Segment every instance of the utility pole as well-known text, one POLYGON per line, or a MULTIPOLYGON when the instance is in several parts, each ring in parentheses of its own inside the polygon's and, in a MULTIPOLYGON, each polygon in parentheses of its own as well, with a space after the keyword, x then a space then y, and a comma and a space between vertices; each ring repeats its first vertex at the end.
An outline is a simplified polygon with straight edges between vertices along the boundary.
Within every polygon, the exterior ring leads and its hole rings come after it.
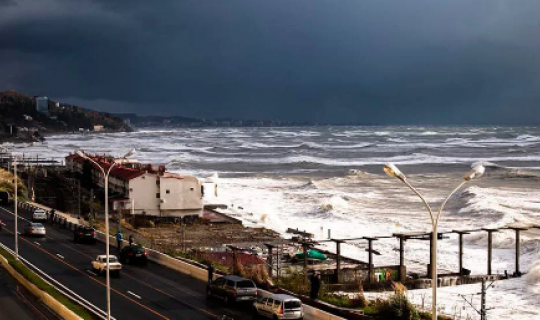
POLYGON ((480 316, 480 320, 488 320, 487 317, 487 310, 489 310, 486 306, 486 300, 487 290, 493 285, 493 281, 491 282, 489 286, 486 287, 486 280, 482 278, 481 288, 481 292, 474 295, 481 295, 481 297, 480 310, 476 309, 476 307, 463 296, 465 295, 460 295, 480 316))
POLYGON ((80 180, 78 180, 78 219, 82 218, 81 217, 81 193, 80 180))
POLYGON ((484 279, 482 279, 481 298, 481 308, 480 312, 481 320, 487 320, 486 317, 486 280, 484 279))
POLYGON ((90 215, 95 218, 94 215, 93 207, 94 205, 94 201, 93 188, 91 188, 90 193, 90 215))

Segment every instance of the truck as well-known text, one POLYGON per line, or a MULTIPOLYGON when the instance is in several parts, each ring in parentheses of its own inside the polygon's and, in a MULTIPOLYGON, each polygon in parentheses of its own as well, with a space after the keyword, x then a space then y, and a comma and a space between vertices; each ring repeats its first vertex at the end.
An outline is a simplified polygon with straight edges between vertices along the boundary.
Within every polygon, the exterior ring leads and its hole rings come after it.
MULTIPOLYGON (((98 255, 96 259, 92 261, 92 268, 96 273, 100 274, 104 274, 107 268, 107 261, 106 263, 107 256, 105 255, 98 255)), ((109 269, 111 274, 116 276, 120 276, 120 271, 122 268, 122 264, 118 261, 117 257, 113 255, 109 255, 109 263, 110 267, 109 269)))

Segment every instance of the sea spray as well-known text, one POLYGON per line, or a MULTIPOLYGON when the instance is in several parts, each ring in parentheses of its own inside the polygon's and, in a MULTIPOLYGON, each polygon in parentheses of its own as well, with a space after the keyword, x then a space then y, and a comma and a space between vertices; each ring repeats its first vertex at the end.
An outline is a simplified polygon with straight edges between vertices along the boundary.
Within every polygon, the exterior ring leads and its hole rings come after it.
POLYGON ((530 291, 536 294, 540 294, 540 257, 538 257, 538 259, 532 265, 525 277, 526 277, 526 281, 528 286, 529 291, 530 291))

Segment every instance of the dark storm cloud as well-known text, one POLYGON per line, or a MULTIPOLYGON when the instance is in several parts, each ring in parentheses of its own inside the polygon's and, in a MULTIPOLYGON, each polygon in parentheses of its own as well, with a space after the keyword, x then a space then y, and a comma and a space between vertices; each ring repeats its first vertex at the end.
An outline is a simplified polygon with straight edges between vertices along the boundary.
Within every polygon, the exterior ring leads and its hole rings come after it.
POLYGON ((0 25, 0 67, 4 75, 0 80, 0 88, 18 90, 72 101, 88 107, 117 112, 133 111, 142 114, 172 114, 207 117, 268 118, 339 122, 352 121, 390 123, 527 123, 540 117, 540 38, 536 35, 539 25, 540 3, 534 0, 520 1, 519 5, 505 1, 453 1, 438 3, 426 0, 405 3, 401 1, 247 1, 161 1, 150 4, 146 1, 75 1, 61 0, 19 1, 15 4, 1 0, 0 25))

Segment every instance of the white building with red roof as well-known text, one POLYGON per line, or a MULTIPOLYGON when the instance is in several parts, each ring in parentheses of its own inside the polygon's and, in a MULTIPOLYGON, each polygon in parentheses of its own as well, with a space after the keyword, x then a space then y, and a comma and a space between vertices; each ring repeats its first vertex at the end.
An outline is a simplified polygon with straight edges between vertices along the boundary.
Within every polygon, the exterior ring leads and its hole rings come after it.
MULTIPOLYGON (((113 210, 128 209, 135 215, 143 215, 155 217, 171 217, 198 216, 202 215, 203 203, 203 194, 202 185, 196 177, 176 174, 165 171, 165 166, 158 166, 147 164, 141 164, 131 159, 114 159, 110 156, 90 155, 86 155, 96 162, 107 172, 112 164, 116 161, 117 163, 109 175, 109 199, 113 210), (111 199, 114 194, 115 198, 111 199)), ((92 168, 92 181, 104 189, 104 179, 100 169, 94 164, 75 153, 66 156, 66 166, 72 172, 83 174, 84 161, 88 161, 92 168)))

